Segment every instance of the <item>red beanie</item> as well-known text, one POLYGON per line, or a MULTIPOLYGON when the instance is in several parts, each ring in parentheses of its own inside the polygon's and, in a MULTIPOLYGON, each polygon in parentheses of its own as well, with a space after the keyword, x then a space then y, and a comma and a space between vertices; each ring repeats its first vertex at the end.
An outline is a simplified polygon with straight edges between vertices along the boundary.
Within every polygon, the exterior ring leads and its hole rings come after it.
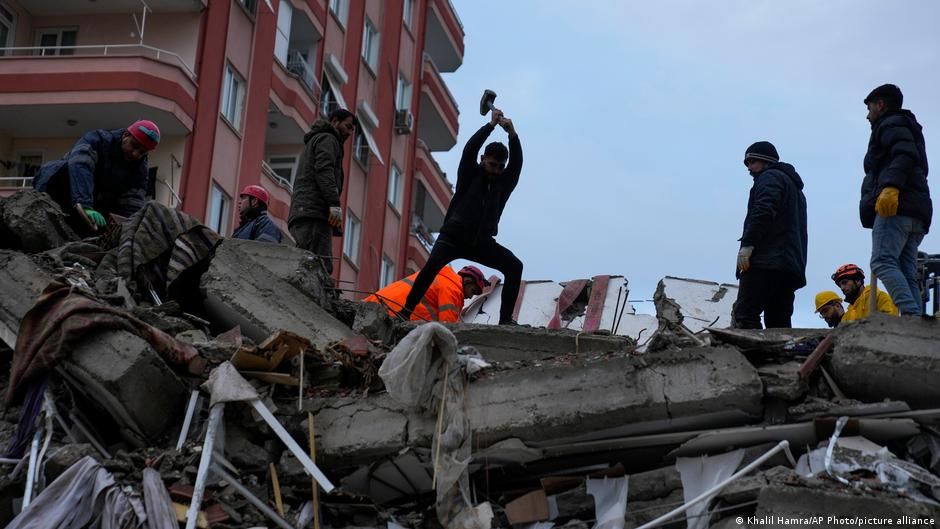
POLYGON ((156 124, 148 120, 139 120, 130 125, 127 130, 146 150, 150 151, 156 148, 160 140, 160 131, 156 124))

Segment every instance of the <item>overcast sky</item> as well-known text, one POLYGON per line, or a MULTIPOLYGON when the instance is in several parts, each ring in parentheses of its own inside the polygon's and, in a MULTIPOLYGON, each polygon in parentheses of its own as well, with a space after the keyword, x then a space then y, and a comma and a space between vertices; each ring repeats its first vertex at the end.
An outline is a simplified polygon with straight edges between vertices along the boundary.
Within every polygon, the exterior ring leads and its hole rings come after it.
MULTIPOLYGON (((650 299, 659 279, 667 275, 735 283, 734 268, 751 179, 742 163, 744 149, 757 139, 774 142, 783 160, 793 164, 805 182, 809 223, 808 285, 797 292, 794 326, 822 326, 811 305, 816 291, 836 288, 829 277, 838 265, 852 261, 869 270, 871 232, 862 228, 857 213, 864 155, 870 130, 862 100, 874 86, 891 81, 902 88, 906 105, 923 124, 929 156, 940 150, 940 3, 934 0, 886 2, 873 0, 807 1, 682 1, 452 0, 466 30, 464 63, 457 72, 443 75, 461 110, 458 146, 436 157, 453 183, 462 144, 485 122, 476 109, 484 88, 498 92, 497 104, 516 124, 526 157, 521 179, 504 212, 497 239, 525 262, 524 279, 568 280, 602 274, 624 274, 630 281, 631 299, 650 299)), ((940 240, 931 232, 920 249, 940 254, 940 240)), ((935 176, 931 184, 933 199, 940 199, 935 176)), ((650 304, 636 306, 640 312, 653 312, 650 304)), ((490 137, 506 141, 500 129, 490 137)))

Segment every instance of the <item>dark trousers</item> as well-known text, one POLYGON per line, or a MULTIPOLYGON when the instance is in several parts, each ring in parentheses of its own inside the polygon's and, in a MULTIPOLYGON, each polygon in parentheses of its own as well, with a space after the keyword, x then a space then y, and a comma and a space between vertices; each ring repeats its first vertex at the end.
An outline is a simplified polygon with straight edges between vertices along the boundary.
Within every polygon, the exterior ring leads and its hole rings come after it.
POLYGON ((795 287, 792 279, 778 271, 752 268, 740 274, 738 296, 733 309, 733 327, 744 329, 762 329, 760 315, 764 313, 764 322, 767 328, 791 328, 791 318, 793 310, 795 287))
POLYGON ((297 247, 314 253, 321 261, 328 274, 332 274, 333 270, 332 253, 332 244, 333 230, 327 221, 314 219, 299 219, 289 225, 289 232, 294 239, 297 247))
POLYGON ((500 271, 504 276, 504 283, 501 296, 500 323, 511 321, 521 282, 523 263, 512 252, 495 241, 491 236, 478 241, 464 241, 442 233, 432 248, 428 261, 418 275, 412 288, 407 297, 404 312, 410 314, 423 297, 441 269, 455 259, 466 259, 500 271))

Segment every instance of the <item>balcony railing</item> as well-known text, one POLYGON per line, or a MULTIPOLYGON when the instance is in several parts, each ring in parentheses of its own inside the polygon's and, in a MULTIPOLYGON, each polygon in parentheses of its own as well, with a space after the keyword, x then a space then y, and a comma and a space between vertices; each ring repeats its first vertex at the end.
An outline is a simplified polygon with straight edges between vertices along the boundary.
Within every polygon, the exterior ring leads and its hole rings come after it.
POLYGON ((31 189, 32 187, 33 177, 19 176, 15 176, 13 177, 0 177, 0 189, 31 189))
POLYGON ((262 173, 269 178, 269 179, 287 189, 288 191, 293 192, 293 184, 291 180, 287 179, 276 173, 272 167, 267 162, 262 160, 261 163, 262 173))
POLYGON ((0 47, 0 60, 11 57, 24 56, 40 59, 67 57, 109 56, 141 56, 148 57, 177 66, 195 82, 197 75, 177 53, 143 44, 112 44, 109 45, 55 46, 12 47, 0 47))
POLYGON ((423 222, 417 215, 413 215, 412 226, 412 232, 415 234, 416 238, 428 252, 430 252, 435 242, 435 238, 423 222))
POLYGON ((286 68, 290 73, 294 74, 311 93, 315 101, 319 102, 320 92, 320 87, 313 69, 308 63, 301 53, 296 51, 291 51, 288 55, 288 60, 286 68))

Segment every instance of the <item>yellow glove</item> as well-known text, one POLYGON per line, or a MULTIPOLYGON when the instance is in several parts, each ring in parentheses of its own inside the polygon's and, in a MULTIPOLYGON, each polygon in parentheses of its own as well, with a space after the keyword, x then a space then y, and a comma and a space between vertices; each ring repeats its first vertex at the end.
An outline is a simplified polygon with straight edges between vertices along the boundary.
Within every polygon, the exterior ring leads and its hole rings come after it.
POLYGON ((882 217, 891 217, 897 215, 899 199, 899 192, 897 188, 893 187, 885 187, 881 192, 876 201, 875 206, 875 211, 882 217))

